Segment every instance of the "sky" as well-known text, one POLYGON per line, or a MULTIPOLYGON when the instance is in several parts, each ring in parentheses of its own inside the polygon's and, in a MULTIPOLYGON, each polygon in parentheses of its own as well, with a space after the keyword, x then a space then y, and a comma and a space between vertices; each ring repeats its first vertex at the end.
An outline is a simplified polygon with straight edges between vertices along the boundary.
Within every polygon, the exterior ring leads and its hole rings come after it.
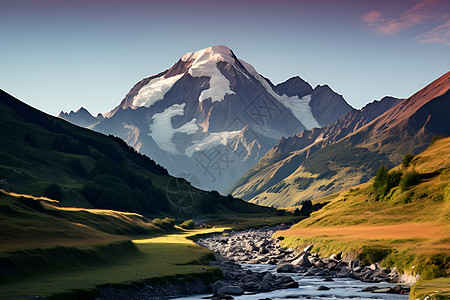
POLYGON ((327 84, 356 108, 387 95, 406 98, 449 70, 450 64, 450 1, 446 0, 331 0, 299 1, 199 0, 195 1, 177 0, 150 1, 140 0, 79 0, 75 1, 53 0, 0 0, 0 88, 36 108, 53 115, 63 111, 77 110, 81 105, 94 114, 108 111, 117 106, 134 84, 146 77, 170 68, 183 54, 215 45, 227 45, 239 57, 253 65, 259 72, 276 84, 298 75, 313 86, 327 84))

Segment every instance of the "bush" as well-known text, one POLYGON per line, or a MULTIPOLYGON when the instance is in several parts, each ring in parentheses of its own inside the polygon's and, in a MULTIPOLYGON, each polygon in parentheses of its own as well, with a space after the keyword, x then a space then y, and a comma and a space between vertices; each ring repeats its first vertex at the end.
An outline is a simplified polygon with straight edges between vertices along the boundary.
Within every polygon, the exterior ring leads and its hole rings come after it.
POLYGON ((405 154, 402 160, 402 167, 407 168, 410 164, 412 160, 414 157, 414 155, 410 153, 405 153, 405 154))
POLYGON ((181 228, 186 229, 194 229, 196 228, 196 224, 194 220, 190 219, 185 221, 181 224, 180 225, 181 228))
POLYGON ((43 196, 52 199, 57 200, 61 200, 63 195, 62 194, 62 190, 60 186, 56 184, 50 184, 45 190, 43 196))
POLYGON ((413 170, 409 172, 408 172, 401 178, 400 183, 400 188, 404 191, 408 190, 411 187, 419 183, 419 174, 417 171, 413 170))
POLYGON ((173 228, 175 224, 175 219, 170 218, 166 217, 167 218, 163 219, 158 218, 153 220, 152 223, 160 228, 164 230, 168 230, 173 229, 173 228))
POLYGON ((391 171, 390 173, 386 167, 382 165, 377 172, 373 185, 373 188, 376 195, 380 197, 387 195, 391 189, 399 185, 399 183, 402 177, 402 173, 399 171, 391 171))

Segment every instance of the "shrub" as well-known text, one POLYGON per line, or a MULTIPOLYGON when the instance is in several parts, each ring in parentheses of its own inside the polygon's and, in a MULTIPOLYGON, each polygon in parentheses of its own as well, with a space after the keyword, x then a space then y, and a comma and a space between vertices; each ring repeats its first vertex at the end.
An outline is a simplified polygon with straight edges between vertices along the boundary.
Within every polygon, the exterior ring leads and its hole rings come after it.
POLYGON ((297 216, 301 215, 300 214, 300 211, 297 207, 294 211, 294 215, 297 216))
POLYGON ((181 224, 180 225, 181 228, 186 229, 194 229, 196 228, 196 224, 194 220, 190 219, 185 221, 181 224))
POLYGON ((408 190, 411 187, 419 183, 419 174, 417 171, 413 170, 409 172, 408 172, 401 178, 400 183, 400 188, 404 191, 408 190))
POLYGON ((402 167, 407 168, 410 164, 412 160, 414 157, 414 155, 410 153, 405 153, 405 154, 402 160, 402 167))
POLYGON ((50 184, 45 190, 43 196, 44 196, 51 199, 57 200, 61 200, 63 195, 62 194, 62 190, 60 186, 56 184, 50 184))
POLYGON ((175 224, 175 219, 170 218, 166 217, 167 218, 163 219, 158 218, 153 220, 152 223, 162 229, 167 230, 173 229, 173 228, 175 224))
POLYGON ((391 189, 399 185, 400 179, 401 181, 402 173, 399 171, 391 171, 390 173, 386 167, 382 165, 377 172, 373 185, 373 188, 376 195, 380 197, 387 195, 391 189))

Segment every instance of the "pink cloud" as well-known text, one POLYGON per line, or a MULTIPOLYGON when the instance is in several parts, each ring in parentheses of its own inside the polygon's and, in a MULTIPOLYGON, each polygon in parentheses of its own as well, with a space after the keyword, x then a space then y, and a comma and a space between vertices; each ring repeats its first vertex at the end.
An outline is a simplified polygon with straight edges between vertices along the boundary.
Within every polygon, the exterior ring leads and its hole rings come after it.
POLYGON ((373 25, 380 21, 382 15, 380 11, 376 10, 372 10, 367 13, 361 16, 361 20, 370 25, 373 25))
POLYGON ((439 1, 437 0, 422 0, 407 10, 402 13, 397 17, 384 17, 382 12, 373 9, 359 18, 364 22, 378 34, 384 36, 393 35, 401 31, 403 31, 415 25, 423 23, 427 20, 435 18, 437 14, 431 10, 432 5, 439 1))
POLYGON ((427 32, 417 37, 417 40, 423 43, 439 43, 450 46, 450 20, 449 20, 443 24, 438 26, 427 32))

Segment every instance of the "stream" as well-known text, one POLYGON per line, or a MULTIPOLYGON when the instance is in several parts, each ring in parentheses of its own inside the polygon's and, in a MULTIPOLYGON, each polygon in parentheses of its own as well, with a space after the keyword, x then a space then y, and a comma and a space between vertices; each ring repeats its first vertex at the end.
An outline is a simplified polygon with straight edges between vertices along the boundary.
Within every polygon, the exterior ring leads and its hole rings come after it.
MULTIPOLYGON (((313 276, 303 276, 303 274, 290 274, 276 273, 276 266, 270 265, 241 264, 245 269, 249 269, 255 272, 270 272, 279 275, 290 275, 295 281, 299 283, 299 288, 295 288, 276 290, 271 292, 252 294, 254 295, 245 294, 241 296, 233 296, 234 299, 239 300, 247 299, 251 300, 270 299, 274 300, 283 299, 311 299, 330 300, 338 299, 345 300, 349 299, 372 300, 376 299, 389 300, 404 300, 408 299, 408 295, 392 294, 378 294, 360 291, 366 287, 377 286, 381 288, 389 287, 393 287, 397 284, 384 282, 380 283, 368 283, 349 278, 334 278, 333 281, 324 282, 323 277, 313 276), (320 291, 316 289, 323 284, 331 289, 330 290, 320 291)), ((196 300, 205 299, 205 297, 211 297, 211 294, 205 294, 201 295, 196 295, 185 297, 175 298, 179 300, 196 300)))
MULTIPOLYGON (((276 227, 268 227, 246 230, 223 235, 217 235, 197 240, 198 245, 208 248, 214 252, 218 260, 211 264, 222 268, 225 274, 224 279, 214 284, 218 285, 219 295, 221 286, 233 286, 241 290, 240 294, 232 292, 232 296, 223 294, 213 299, 244 299, 253 300, 298 299, 366 299, 405 300, 409 298, 409 294, 400 294, 392 293, 394 287, 398 285, 398 274, 394 271, 382 268, 378 265, 358 267, 359 261, 344 262, 339 256, 334 255, 329 258, 320 258, 308 252, 311 247, 305 247, 304 251, 291 249, 282 249, 278 240, 271 237, 277 231, 289 228, 285 225, 280 225, 276 227), (377 286, 377 292, 363 291, 361 290, 377 286), (279 266, 287 263, 286 271, 279 266), (380 291, 391 288, 390 293, 380 291)), ((212 299, 212 293, 175 298, 181 300, 212 299)), ((218 291, 214 286, 210 286, 214 291, 218 291)))

